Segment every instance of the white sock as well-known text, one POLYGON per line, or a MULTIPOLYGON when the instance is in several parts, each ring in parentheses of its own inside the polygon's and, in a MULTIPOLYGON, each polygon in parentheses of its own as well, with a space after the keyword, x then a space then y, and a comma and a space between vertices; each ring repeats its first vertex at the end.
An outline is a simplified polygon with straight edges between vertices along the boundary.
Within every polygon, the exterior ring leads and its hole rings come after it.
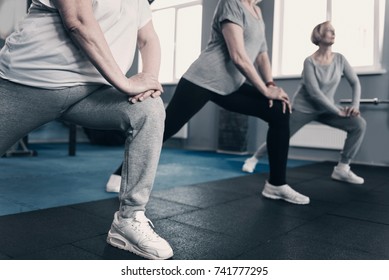
POLYGON ((350 168, 349 164, 338 162, 337 167, 338 169, 345 170, 349 170, 350 168))

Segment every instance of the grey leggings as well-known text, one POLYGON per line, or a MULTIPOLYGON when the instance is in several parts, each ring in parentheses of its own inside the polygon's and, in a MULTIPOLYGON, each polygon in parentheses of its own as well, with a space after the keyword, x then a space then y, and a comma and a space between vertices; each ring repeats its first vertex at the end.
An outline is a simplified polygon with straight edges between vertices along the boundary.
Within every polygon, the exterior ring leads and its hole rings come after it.
POLYGON ((121 202, 120 213, 123 217, 128 217, 134 211, 143 210, 148 201, 155 177, 162 145, 165 115, 163 103, 160 98, 149 98, 142 102, 134 104, 129 103, 127 96, 108 86, 80 86, 57 90, 49 90, 25 86, 0 79, 0 155, 2 155, 17 141, 31 131, 46 123, 59 118, 88 128, 120 130, 126 133, 126 137, 123 173, 123 178, 119 197, 121 202))
MULTIPOLYGON (((347 132, 347 137, 345 141, 343 149, 341 152, 340 162, 348 164, 350 163, 357 153, 362 143, 366 129, 366 121, 361 116, 353 117, 342 117, 332 114, 328 114, 304 113, 294 110, 290 117, 290 138, 300 129, 305 125, 313 121, 315 121, 343 130, 347 132)), ((266 154, 267 148, 264 142, 257 150, 254 155, 258 159, 266 154)))

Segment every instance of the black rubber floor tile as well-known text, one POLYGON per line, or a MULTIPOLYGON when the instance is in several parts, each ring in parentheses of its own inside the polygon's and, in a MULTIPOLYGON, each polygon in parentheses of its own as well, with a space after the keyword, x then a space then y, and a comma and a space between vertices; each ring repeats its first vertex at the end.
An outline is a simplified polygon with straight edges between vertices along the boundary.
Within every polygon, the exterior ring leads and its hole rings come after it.
POLYGON ((380 191, 384 193, 386 194, 384 195, 389 195, 389 175, 388 173, 388 177, 386 182, 381 184, 377 184, 375 188, 374 187, 374 191, 380 191))
POLYGON ((294 188, 298 184, 305 182, 309 182, 313 180, 323 179, 324 180, 329 180, 334 167, 335 163, 331 162, 320 162, 316 163, 297 167, 287 169, 287 183, 294 188))
POLYGON ((48 249, 34 253, 35 254, 26 255, 18 257, 17 259, 22 260, 99 260, 104 259, 96 255, 89 252, 73 246, 71 245, 64 245, 59 247, 48 249))
POLYGON ((177 187, 166 190, 152 192, 152 197, 154 197, 178 203, 201 208, 205 208, 227 202, 239 199, 243 197, 247 197, 247 195, 243 194, 234 193, 211 189, 204 187, 209 183, 205 183, 201 187, 195 186, 177 187))
MULTIPOLYGON (((316 176, 308 179, 303 177, 308 177, 303 175, 299 178, 297 177, 287 176, 287 184, 293 188, 294 188, 298 185, 302 183, 309 182, 313 180, 317 180, 319 177, 316 176)), ((325 177, 320 177, 323 178, 325 177)))
POLYGON ((104 246, 104 250, 103 255, 102 257, 106 260, 146 260, 146 259, 142 257, 130 252, 125 250, 119 249, 110 245, 107 242, 104 246))
POLYGON ((356 201, 352 201, 341 207, 337 209, 330 212, 330 214, 334 214, 334 215, 352 218, 368 221, 372 222, 385 224, 389 226, 389 205, 373 204, 365 202, 356 201))
POLYGON ((146 216, 152 220, 153 221, 161 219, 163 219, 182 214, 191 212, 196 210, 200 208, 196 207, 195 207, 183 204, 165 200, 154 197, 151 197, 149 202, 146 208, 146 216))
MULTIPOLYGON (((227 235, 238 240, 244 241, 249 241, 255 244, 263 242, 274 236, 287 232, 307 222, 306 220, 301 219, 290 216, 271 213, 264 203, 262 203, 260 198, 248 198, 248 199, 232 202, 201 210, 171 218, 173 220, 206 230, 227 235)), ((279 206, 282 207, 282 201, 279 206)), ((295 206, 299 208, 304 206, 295 206)))
POLYGON ((263 174, 255 173, 257 174, 253 174, 234 178, 217 181, 211 182, 206 183, 208 184, 200 184, 196 186, 205 188, 210 189, 243 194, 250 195, 258 195, 262 190, 266 179, 268 177, 263 174))
POLYGON ((265 245, 261 245, 250 251, 245 253, 238 257, 238 259, 245 260, 370 260, 385 259, 385 256, 373 254, 345 246, 340 246, 325 242, 319 242, 306 237, 296 236, 292 234, 289 234, 273 240, 269 240, 265 245))
POLYGON ((300 170, 298 171, 291 171, 289 168, 287 171, 287 175, 286 180, 289 185, 293 187, 296 184, 303 182, 308 182, 312 180, 319 179, 326 179, 330 178, 330 174, 323 175, 312 173, 309 171, 300 170))
POLYGON ((107 234, 104 234, 99 236, 92 238, 75 242, 73 245, 93 254, 99 256, 103 259, 108 260, 144 260, 144 258, 130 252, 116 248, 112 246, 106 242, 107 234))
POLYGON ((0 253, 0 260, 7 260, 12 259, 10 257, 4 254, 0 253))
MULTIPOLYGON (((152 220, 165 218, 184 213, 192 211, 199 208, 157 198, 155 197, 151 197, 147 205, 146 210, 146 216, 152 220)), ((73 205, 69 206, 70 207, 98 216, 109 219, 113 219, 114 214, 119 208, 120 204, 118 198, 112 198, 103 200, 73 205)))
POLYGON ((305 179, 309 179, 313 177, 323 177, 330 176, 336 163, 332 162, 320 162, 312 164, 306 165, 305 165, 288 169, 287 172, 288 176, 293 176, 298 177, 296 176, 306 175, 305 179))
MULTIPOLYGON (((340 204, 325 201, 321 201, 311 200, 309 204, 305 205, 301 205, 293 204, 279 200, 268 199, 264 197, 260 196, 260 198, 263 204, 261 211, 262 215, 269 215, 273 214, 282 215, 293 217, 306 220, 311 220, 321 216, 340 207, 340 204)), ((241 206, 244 207, 244 205, 241 206)))
POLYGON ((119 199, 117 198, 111 198, 102 200, 83 203, 70 205, 69 207, 97 216, 103 218, 109 219, 113 219, 114 214, 119 208, 119 199))
POLYGON ((227 235, 180 223, 168 219, 158 221, 156 225, 156 229, 171 245, 175 254, 172 259, 177 260, 222 260, 235 259, 241 254, 254 246, 261 244, 259 243, 252 243, 251 241, 238 239, 227 235))
POLYGON ((371 191, 367 192, 364 196, 360 197, 359 196, 356 200, 370 203, 372 204, 389 205, 389 186, 385 184, 384 186, 377 187, 377 188, 371 191))
POLYGON ((313 221, 294 230, 293 234, 322 243, 329 243, 338 246, 346 246, 355 250, 362 251, 371 254, 384 256, 389 260, 389 226, 370 222, 330 215, 326 215, 313 221))
POLYGON ((366 185, 358 185, 335 181, 328 178, 325 179, 317 179, 304 182, 293 185, 293 189, 294 188, 301 193, 308 196, 313 200, 324 201, 336 203, 345 203, 353 200, 362 198, 371 190, 372 186, 366 185))
POLYGON ((89 238, 107 232, 110 225, 110 221, 73 209, 64 207, 50 209, 30 212, 0 217, 0 244, 1 252, 13 258, 20 256, 25 255, 66 244, 82 239, 89 238))
POLYGON ((363 177, 367 183, 381 183, 386 181, 387 183, 389 171, 389 167, 375 166, 362 165, 354 164, 349 165, 351 166, 352 171, 358 175, 363 177))

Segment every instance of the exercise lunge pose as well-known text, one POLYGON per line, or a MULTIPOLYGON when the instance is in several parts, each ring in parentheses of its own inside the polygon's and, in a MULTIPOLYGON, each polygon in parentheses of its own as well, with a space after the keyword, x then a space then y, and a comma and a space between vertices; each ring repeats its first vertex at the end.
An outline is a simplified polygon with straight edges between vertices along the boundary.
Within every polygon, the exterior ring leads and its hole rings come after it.
MULTIPOLYGON (((290 118, 290 136, 292 136, 302 127, 312 121, 316 121, 348 132, 341 154, 339 162, 334 168, 331 177, 333 179, 347 182, 355 184, 364 184, 364 179, 352 172, 349 165, 351 161, 357 153, 363 140, 366 128, 366 121, 360 116, 359 105, 361 90, 359 79, 348 62, 342 54, 333 52, 332 48, 335 38, 335 30, 329 21, 320 24, 315 27, 312 32, 311 41, 318 46, 318 50, 310 56, 305 59, 301 83, 293 99, 293 112, 290 118), (338 107, 334 101, 334 96, 343 74, 352 87, 352 102, 351 106, 343 107, 338 107)), ((253 172, 257 163, 259 158, 263 157, 266 153, 267 147, 265 142, 257 150, 252 157, 248 158, 243 165, 242 170, 251 173, 253 172)))
MULTIPOLYGON (((271 67, 267 51, 267 45, 265 37, 265 28, 260 9, 256 4, 260 1, 252 0, 224 0, 219 2, 213 19, 211 37, 207 46, 179 81, 174 95, 166 110, 164 141, 168 139, 176 133, 209 101, 213 102, 227 110, 260 118, 268 123, 269 127, 267 137, 270 171, 269 178, 266 182, 262 192, 263 196, 273 199, 282 199, 289 202, 299 204, 309 204, 309 198, 293 190, 286 182, 286 170, 289 142, 289 123, 290 105, 288 95, 280 88, 275 86, 271 74, 271 67)), ((111 177, 108 186, 121 181, 121 167, 111 177)))
POLYGON ((169 243, 155 233, 149 220, 145 215, 145 210, 153 185, 161 149, 164 126, 165 110, 160 96, 162 88, 157 79, 160 65, 160 47, 158 37, 154 30, 148 0, 33 0, 27 16, 21 24, 20 28, 10 35, 0 53, 0 155, 4 154, 14 143, 31 131, 46 123, 59 118, 88 128, 120 130, 126 135, 122 181, 119 197, 120 207, 114 216, 111 228, 108 233, 107 242, 112 245, 150 259, 168 259, 174 254, 169 243), (129 78, 125 76, 133 62, 133 57, 137 46, 140 52, 143 63, 142 72, 129 78))

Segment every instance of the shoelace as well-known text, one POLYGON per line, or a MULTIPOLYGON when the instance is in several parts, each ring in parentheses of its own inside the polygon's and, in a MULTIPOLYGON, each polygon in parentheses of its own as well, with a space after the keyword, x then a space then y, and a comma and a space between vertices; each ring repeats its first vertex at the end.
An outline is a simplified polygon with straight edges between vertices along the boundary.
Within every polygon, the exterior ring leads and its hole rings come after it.
POLYGON ((147 238, 150 240, 150 239, 159 238, 159 236, 154 230, 154 226, 151 220, 144 216, 136 216, 135 219, 138 223, 139 221, 139 227, 141 231, 145 236, 147 238), (150 235, 151 232, 151 237, 150 235))

